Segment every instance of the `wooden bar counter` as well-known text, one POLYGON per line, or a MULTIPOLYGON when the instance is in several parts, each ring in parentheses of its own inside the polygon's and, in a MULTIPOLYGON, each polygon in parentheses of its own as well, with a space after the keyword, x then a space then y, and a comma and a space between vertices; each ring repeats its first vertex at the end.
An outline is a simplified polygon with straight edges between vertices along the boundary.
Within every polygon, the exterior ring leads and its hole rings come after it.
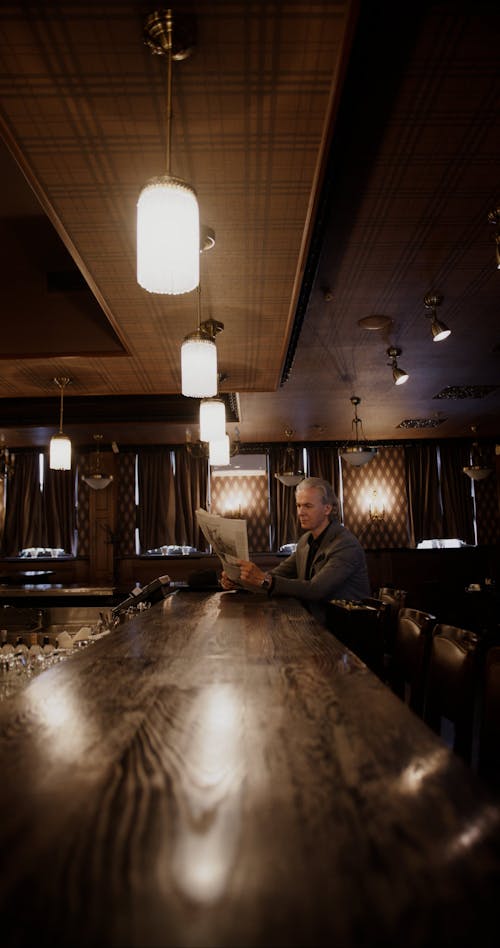
POLYGON ((1 940, 3 946, 122 946, 126 948, 247 948, 330 946, 337 948, 404 948, 499 945, 498 903, 500 895, 500 807, 453 753, 375 677, 296 602, 243 593, 177 592, 34 680, 0 707, 1 940))

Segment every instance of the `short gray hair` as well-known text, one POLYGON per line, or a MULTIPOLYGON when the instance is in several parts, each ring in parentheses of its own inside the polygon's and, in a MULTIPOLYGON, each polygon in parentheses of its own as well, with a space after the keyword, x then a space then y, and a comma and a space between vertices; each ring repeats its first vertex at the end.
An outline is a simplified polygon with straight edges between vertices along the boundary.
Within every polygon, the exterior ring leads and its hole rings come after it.
POLYGON ((332 516, 337 516, 339 509, 339 502, 331 484, 327 481, 318 477, 306 477, 295 488, 296 496, 301 490, 313 488, 321 491, 323 504, 332 506, 332 516))

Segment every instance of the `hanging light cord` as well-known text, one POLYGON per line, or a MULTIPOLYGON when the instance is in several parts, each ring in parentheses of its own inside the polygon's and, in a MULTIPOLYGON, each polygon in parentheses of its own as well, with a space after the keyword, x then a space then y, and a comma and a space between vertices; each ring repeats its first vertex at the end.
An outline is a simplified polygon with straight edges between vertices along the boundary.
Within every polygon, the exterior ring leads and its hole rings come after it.
POLYGON ((172 12, 169 8, 166 12, 166 42, 167 74, 166 108, 167 124, 166 147, 166 174, 170 177, 171 169, 172 111, 172 12))

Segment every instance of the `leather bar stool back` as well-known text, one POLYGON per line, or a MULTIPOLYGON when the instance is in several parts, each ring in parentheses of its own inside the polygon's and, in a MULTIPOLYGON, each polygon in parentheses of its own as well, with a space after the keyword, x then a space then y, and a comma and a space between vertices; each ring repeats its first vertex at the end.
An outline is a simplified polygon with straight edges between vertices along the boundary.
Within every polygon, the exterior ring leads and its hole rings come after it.
POLYGON ((478 651, 479 637, 473 633, 455 626, 439 623, 435 626, 432 636, 424 706, 424 720, 433 730, 444 738, 447 744, 451 747, 471 765, 477 690, 478 651))
POLYGON ((431 634, 436 622, 436 617, 425 611, 407 608, 401 608, 398 615, 393 657, 390 672, 390 683, 393 691, 403 700, 419 715, 423 716, 424 694, 426 677, 432 638, 431 634))
POLYGON ((486 653, 480 688, 481 704, 481 718, 478 755, 478 773, 493 786, 496 791, 500 793, 500 646, 496 645, 489 648, 486 653))
POLYGON ((384 659, 384 637, 381 610, 362 602, 343 600, 333 600, 327 604, 326 616, 327 626, 332 633, 364 662, 374 673, 383 679, 384 659))
POLYGON ((387 632, 386 653, 392 657, 396 635, 398 614, 400 609, 405 607, 407 594, 406 590, 397 589, 392 587, 380 587, 376 593, 376 597, 388 604, 390 611, 390 616, 387 625, 387 632))

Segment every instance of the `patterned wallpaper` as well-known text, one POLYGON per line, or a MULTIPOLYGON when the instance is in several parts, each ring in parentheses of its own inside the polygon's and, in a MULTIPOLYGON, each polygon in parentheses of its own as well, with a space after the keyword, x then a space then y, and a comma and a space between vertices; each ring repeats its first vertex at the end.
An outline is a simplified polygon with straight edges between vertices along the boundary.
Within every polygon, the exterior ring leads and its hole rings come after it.
POLYGON ((474 489, 476 504, 477 542, 480 545, 494 545, 500 543, 500 520, 498 478, 499 464, 485 480, 474 482, 474 489))
POLYGON ((249 553, 269 550, 269 533, 268 484, 267 473, 263 471, 262 475, 249 475, 223 476, 212 474, 210 484, 210 493, 211 499, 210 512, 216 514, 227 516, 231 514, 247 519, 247 525, 249 548, 249 553))
POLYGON ((342 460, 342 475, 343 493, 342 504, 344 525, 356 535, 365 548, 380 548, 405 547, 409 545, 407 500, 406 495, 404 447, 395 446, 378 448, 378 452, 371 461, 360 467, 354 467, 342 460), (383 520, 370 520, 370 505, 383 513, 383 520))

